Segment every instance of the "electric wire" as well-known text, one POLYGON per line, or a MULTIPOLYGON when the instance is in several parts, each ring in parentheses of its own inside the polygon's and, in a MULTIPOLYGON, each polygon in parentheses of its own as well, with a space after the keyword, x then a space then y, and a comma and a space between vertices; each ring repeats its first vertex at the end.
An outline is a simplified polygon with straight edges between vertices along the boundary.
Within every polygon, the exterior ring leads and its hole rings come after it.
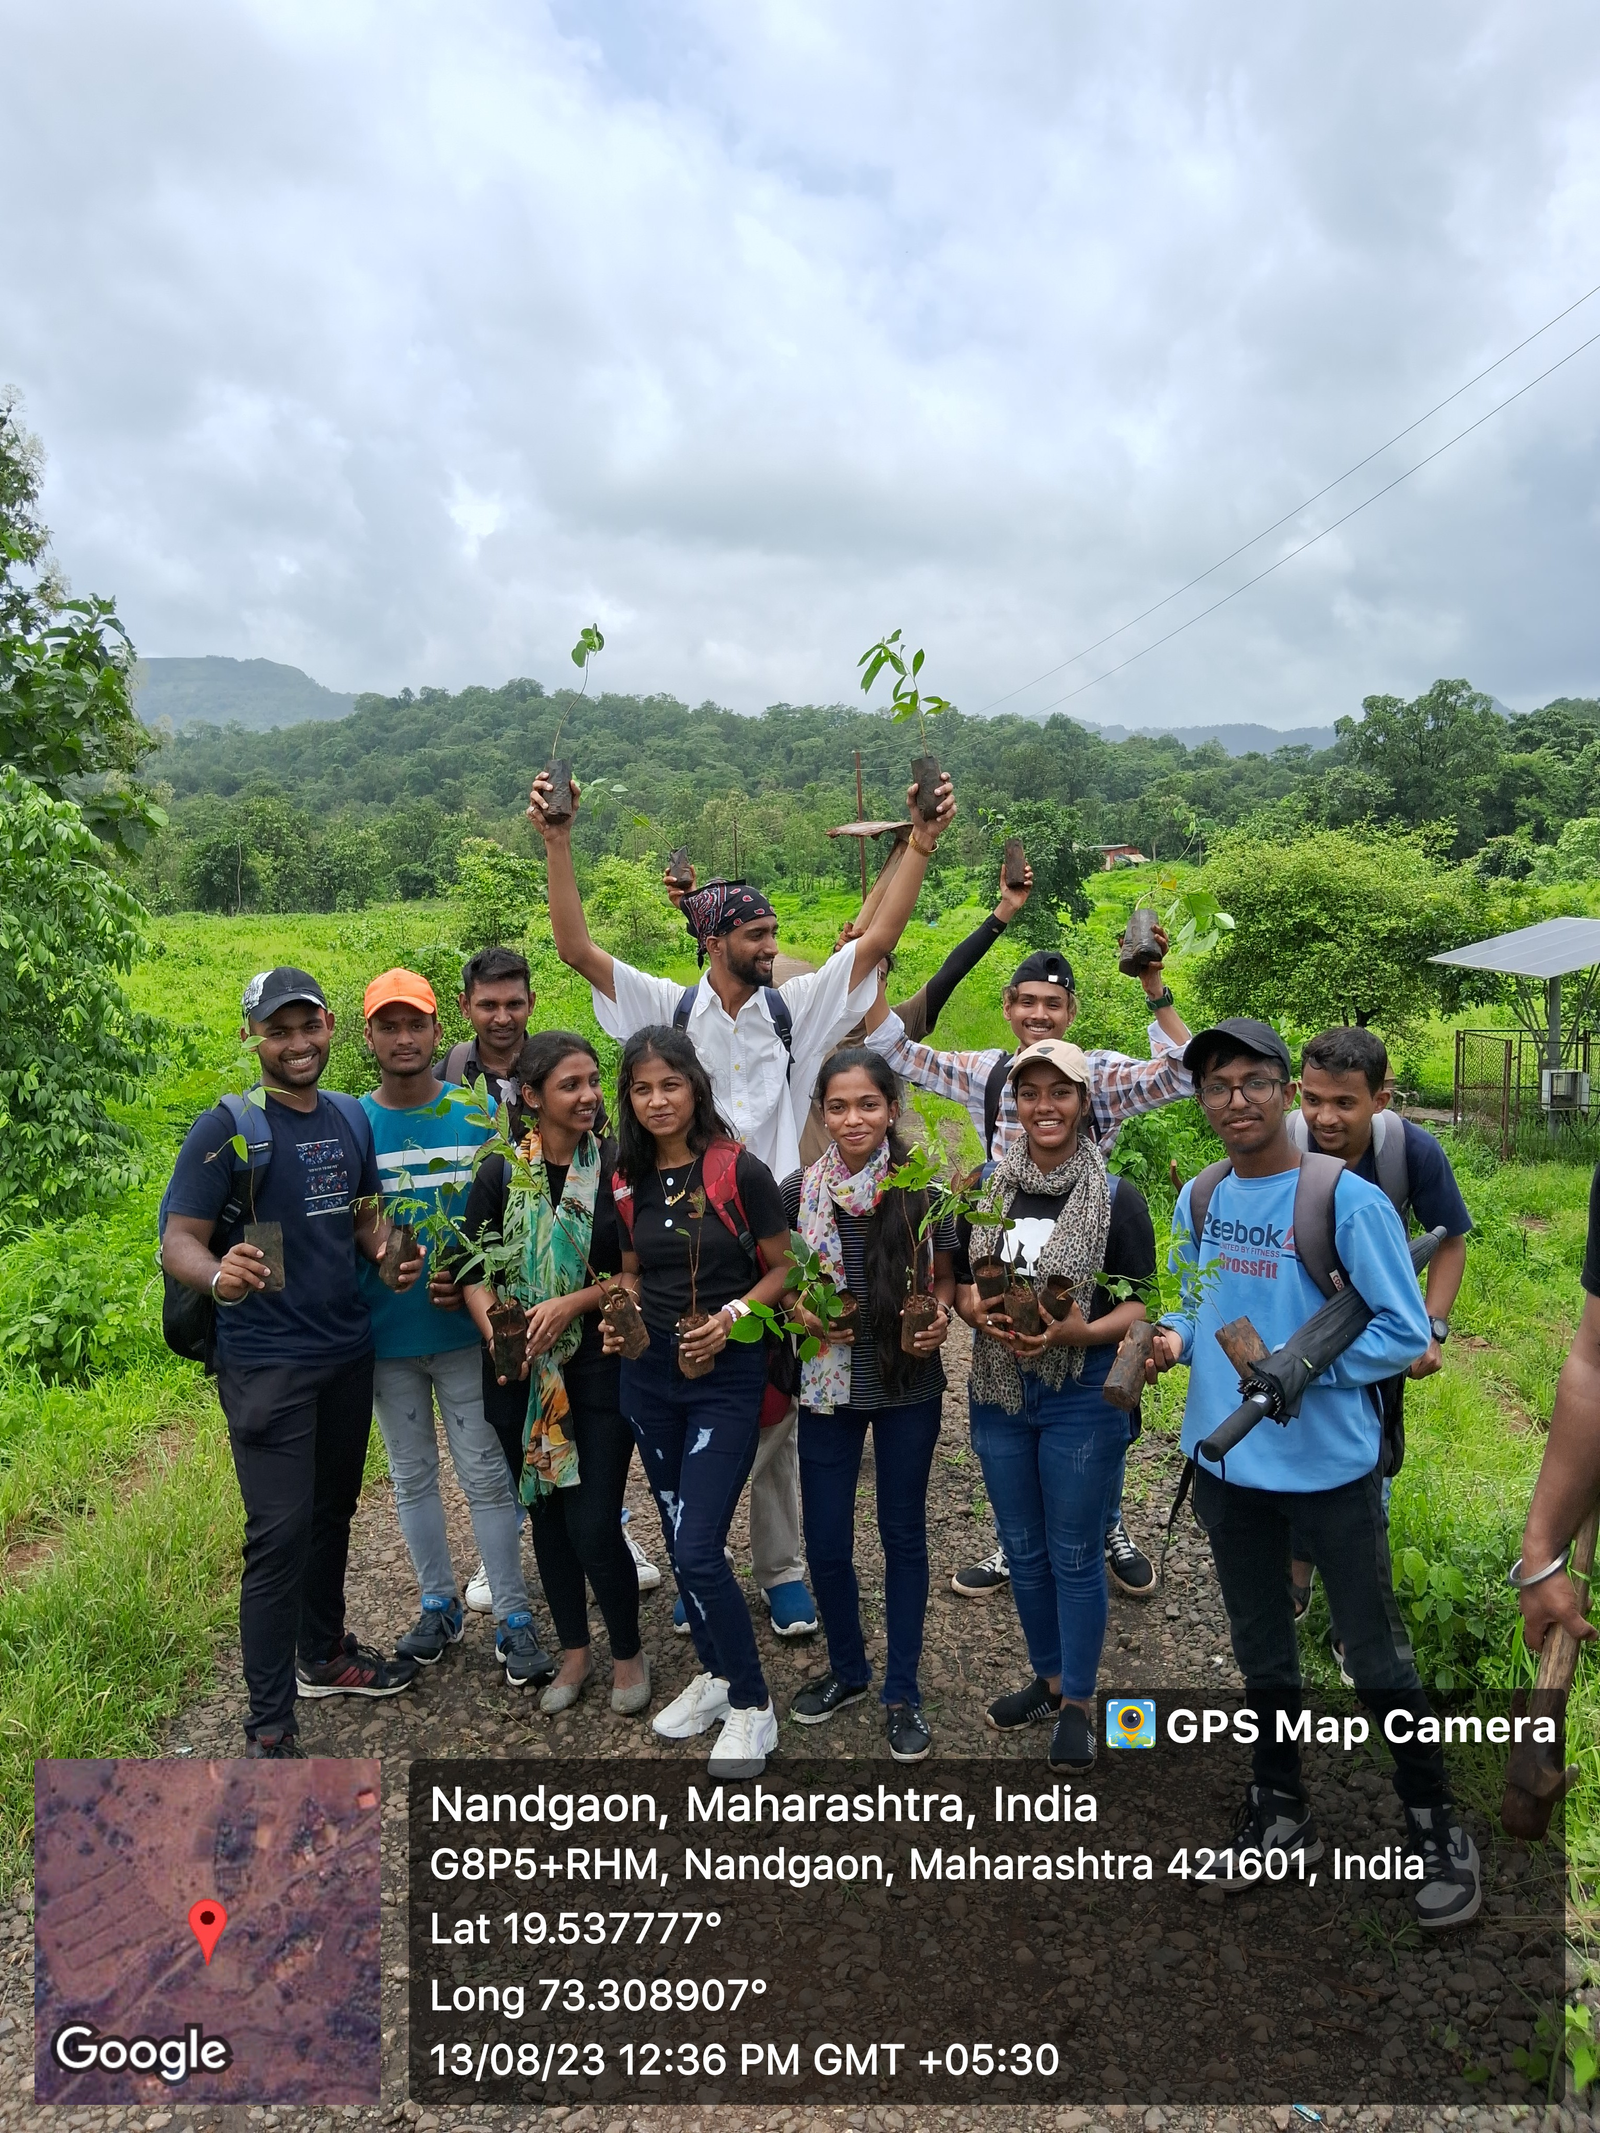
POLYGON ((1599 293, 1597 284, 1371 452, 1259 532, 1155 603, 1033 679, 981 705, 975 715, 982 715, 1056 675, 1156 613, 1301 514, 1452 403, 1599 293))
POLYGON ((1600 340, 1598 331, 1449 439, 1364 500, 1220 598, 1115 665, 1030 713, 1032 717, 1056 708, 1095 687, 1211 615, 1309 549, 1431 463, 1600 340))

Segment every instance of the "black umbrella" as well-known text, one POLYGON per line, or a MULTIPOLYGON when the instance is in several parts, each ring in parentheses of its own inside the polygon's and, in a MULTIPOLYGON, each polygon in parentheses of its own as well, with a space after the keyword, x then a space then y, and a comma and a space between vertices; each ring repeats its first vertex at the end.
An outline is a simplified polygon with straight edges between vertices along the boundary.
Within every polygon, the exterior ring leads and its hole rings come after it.
MULTIPOLYGON (((1299 1413, 1303 1393, 1362 1333, 1374 1314, 1356 1290, 1348 1286, 1326 1301, 1285 1344, 1252 1366, 1240 1383, 1247 1399, 1196 1447, 1197 1454, 1222 1467, 1226 1455, 1261 1421, 1269 1417, 1282 1425, 1299 1413)), ((1414 1269, 1420 1272, 1446 1237, 1442 1225, 1411 1241, 1408 1249, 1414 1269)))

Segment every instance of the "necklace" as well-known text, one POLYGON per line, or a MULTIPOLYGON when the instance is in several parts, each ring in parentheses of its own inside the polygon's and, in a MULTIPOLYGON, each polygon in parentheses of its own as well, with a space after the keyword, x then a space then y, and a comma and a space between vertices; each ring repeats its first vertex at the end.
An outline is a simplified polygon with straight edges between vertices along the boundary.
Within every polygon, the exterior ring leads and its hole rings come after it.
POLYGON ((674 1193, 669 1189, 672 1183, 672 1174, 665 1172, 658 1164, 658 1179, 661 1185, 666 1206, 671 1208, 679 1204, 686 1196, 697 1158, 692 1158, 685 1172, 683 1185, 674 1193))

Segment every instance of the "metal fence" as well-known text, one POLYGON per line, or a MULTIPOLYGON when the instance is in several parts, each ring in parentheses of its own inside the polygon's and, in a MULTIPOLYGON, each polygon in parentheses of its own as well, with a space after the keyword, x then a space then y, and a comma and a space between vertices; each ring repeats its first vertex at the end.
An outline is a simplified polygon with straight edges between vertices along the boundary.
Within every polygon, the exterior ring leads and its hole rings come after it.
MULTIPOLYGON (((1600 1104, 1558 1100, 1572 1092, 1561 1089, 1555 1106, 1546 1103, 1542 1077, 1547 1058, 1546 1046, 1527 1032, 1458 1030, 1455 1035, 1453 1122, 1456 1128, 1493 1142, 1504 1161, 1514 1156, 1594 1155, 1600 1142, 1600 1104)), ((1591 1033, 1581 1030, 1569 1039, 1563 1062, 1564 1074, 1590 1076, 1591 1033)))

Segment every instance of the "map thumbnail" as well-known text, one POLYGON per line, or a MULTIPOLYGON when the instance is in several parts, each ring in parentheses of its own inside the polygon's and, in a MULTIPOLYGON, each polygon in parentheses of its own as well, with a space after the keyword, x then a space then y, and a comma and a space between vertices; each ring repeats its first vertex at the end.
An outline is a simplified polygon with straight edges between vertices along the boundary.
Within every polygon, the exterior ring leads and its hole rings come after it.
POLYGON ((308 1759, 292 1761, 40 1761, 35 1764, 36 2097, 43 2102, 373 2104, 379 2100, 380 1774, 377 1760, 308 1759), (190 1911, 213 1927, 212 1906, 225 1920, 206 1961, 190 1911))

